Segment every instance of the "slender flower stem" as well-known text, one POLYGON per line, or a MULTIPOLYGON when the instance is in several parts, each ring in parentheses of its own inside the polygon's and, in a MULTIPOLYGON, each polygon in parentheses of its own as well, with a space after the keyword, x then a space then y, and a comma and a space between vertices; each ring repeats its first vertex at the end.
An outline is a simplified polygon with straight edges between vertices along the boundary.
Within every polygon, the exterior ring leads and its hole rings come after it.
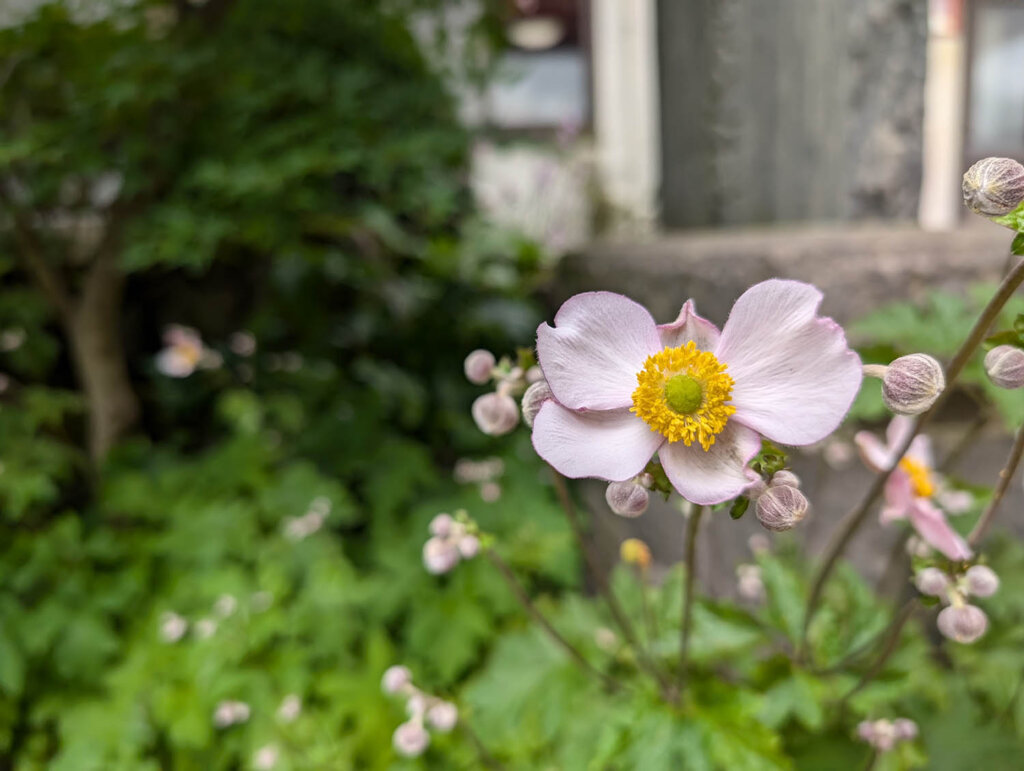
POLYGON ((968 537, 968 543, 974 547, 983 538, 989 527, 1016 471, 1024 454, 1024 423, 1018 431, 1005 466, 999 473, 999 478, 991 498, 986 508, 968 537))
POLYGON ((1024 258, 1010 270, 951 360, 945 371, 946 386, 933 405, 918 418, 905 440, 896 450, 893 464, 885 471, 877 475, 862 501, 845 516, 826 548, 822 563, 814 579, 805 610, 800 649, 798 655, 803 659, 806 655, 807 634, 826 582, 849 541, 864 522, 874 503, 878 500, 888 479, 904 456, 913 440, 938 411, 952 392, 952 387, 975 351, 987 335, 989 329, 1006 303, 1024 280, 1024 258))
POLYGON ((913 597, 906 601, 894 617, 886 633, 884 645, 879 655, 854 687, 841 698, 840 706, 844 706, 850 699, 872 681, 882 670, 885 664, 897 647, 903 628, 913 615, 918 606, 918 597, 913 597))
POLYGON ((596 677, 612 690, 617 690, 621 687, 618 682, 592 664, 567 640, 558 632, 536 606, 511 569, 493 549, 489 548, 484 551, 490 561, 497 569, 516 598, 529 615, 535 620, 554 642, 560 646, 581 669, 596 677))
POLYGON ((874 771, 880 757, 880 753, 876 750, 872 748, 864 766, 862 771, 874 771))
POLYGON ((680 655, 678 681, 680 694, 685 688, 688 672, 688 662, 690 642, 692 627, 692 618, 694 591, 696 580, 696 548, 699 525, 704 510, 703 506, 695 506, 690 515, 687 525, 687 534, 685 576, 682 601, 682 617, 680 637, 680 655))
POLYGON ((654 617, 651 610, 651 605, 649 595, 649 587, 646 578, 646 571, 641 571, 639 575, 641 595, 642 610, 646 634, 647 642, 649 646, 653 644, 657 637, 657 628, 654 617))
POLYGON ((459 725, 460 729, 473 745, 479 756, 482 764, 493 771, 505 771, 505 766, 493 756, 476 733, 460 716, 459 725))
POLYGON ((658 683, 667 696, 671 691, 671 685, 663 672, 648 655, 645 648, 641 645, 633 627, 621 606, 597 560, 592 551, 584 533, 581 523, 564 477, 552 467, 552 474, 557 495, 569 522, 582 554, 589 574, 600 592, 615 622, 626 639, 636 652, 638 662, 658 683))

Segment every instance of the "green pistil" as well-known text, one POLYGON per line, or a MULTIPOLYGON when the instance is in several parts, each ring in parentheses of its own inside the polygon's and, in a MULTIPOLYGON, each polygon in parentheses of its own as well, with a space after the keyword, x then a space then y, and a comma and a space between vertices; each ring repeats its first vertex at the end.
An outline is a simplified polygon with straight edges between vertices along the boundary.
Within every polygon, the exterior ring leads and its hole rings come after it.
POLYGON ((691 414, 699 408, 703 399, 703 390, 699 382, 687 375, 675 375, 666 382, 664 392, 667 405, 675 412, 682 414, 691 414))

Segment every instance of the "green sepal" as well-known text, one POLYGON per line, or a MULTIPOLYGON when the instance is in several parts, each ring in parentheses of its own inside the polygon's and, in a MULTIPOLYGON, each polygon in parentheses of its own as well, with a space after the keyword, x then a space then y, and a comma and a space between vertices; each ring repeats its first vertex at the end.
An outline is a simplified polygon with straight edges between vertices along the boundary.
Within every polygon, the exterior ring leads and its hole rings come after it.
POLYGON ((729 514, 732 519, 735 520, 742 518, 748 509, 750 504, 750 499, 744 496, 741 496, 732 503, 729 514))
POLYGON ((1011 245, 1011 253, 1020 256, 1024 256, 1024 232, 1018 232, 1011 245))

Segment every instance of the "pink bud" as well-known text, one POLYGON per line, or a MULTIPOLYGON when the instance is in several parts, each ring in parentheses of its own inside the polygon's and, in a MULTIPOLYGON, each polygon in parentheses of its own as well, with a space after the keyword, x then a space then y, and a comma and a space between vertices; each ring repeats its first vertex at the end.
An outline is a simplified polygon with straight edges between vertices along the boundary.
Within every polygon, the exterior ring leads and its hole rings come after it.
POLYGON ((898 718, 893 721, 894 732, 899 740, 911 741, 917 737, 918 733, 918 726, 914 721, 907 718, 898 718))
POLYGON ((771 487, 757 499, 755 510, 757 518, 766 529, 778 532, 790 529, 800 522, 806 515, 809 505, 805 496, 796 488, 786 485, 771 487))
POLYGON ((385 672, 382 678, 382 688, 385 693, 394 694, 399 692, 412 682, 411 672, 406 666, 396 665, 388 668, 385 672))
POLYGON ((467 534, 458 539, 457 544, 457 548, 459 553, 463 559, 471 559, 477 555, 479 551, 480 545, 479 539, 475 535, 467 534))
POLYGON ((917 353, 897 358, 887 367, 883 377, 882 394, 886 406, 893 412, 900 415, 917 415, 929 409, 945 388, 945 377, 941 364, 934 358, 925 354, 917 353))
POLYGON ((442 701, 434 704, 427 711, 426 718, 432 727, 441 732, 445 733, 451 731, 456 725, 458 718, 458 711, 456 706, 449 702, 442 701))
POLYGON ((448 513, 440 513, 432 519, 428 527, 430 533, 435 536, 442 537, 446 537, 450 534, 455 523, 454 519, 448 513))
POLYGON ((457 546, 450 541, 436 537, 432 537, 424 544, 422 556, 424 565, 429 572, 436 575, 444 574, 453 569, 458 562, 460 557, 457 546))
POLYGON ((969 595, 980 597, 988 597, 994 594, 999 589, 1000 581, 996 573, 986 565, 974 565, 967 570, 965 577, 966 588, 969 595))
POLYGON ((1009 345, 1001 345, 995 347, 986 354, 984 361, 984 365, 989 378, 996 386, 1006 389, 1018 389, 1024 387, 1024 349, 1009 345))
POLYGON ((938 597, 943 596, 949 587, 950 583, 949 579, 943 571, 934 567, 928 567, 919 571, 915 577, 915 585, 921 593, 929 596, 938 597))
POLYGON ((608 485, 605 496, 608 504, 612 511, 621 516, 633 518, 641 515, 646 511, 649 501, 649 494, 647 489, 633 480, 622 482, 613 482, 608 485))
POLYGON ((531 429, 533 425, 533 422, 543 403, 553 398, 550 388, 545 380, 540 380, 529 386, 523 396, 521 402, 523 421, 531 429))
POLYGON ((972 643, 985 634, 988 624, 988 618, 981 609, 971 605, 954 606, 945 607, 938 615, 937 624, 939 631, 947 638, 960 643, 972 643))
POLYGON ((393 746, 399 754, 410 758, 419 756, 426 750, 430 742, 430 738, 428 733, 419 722, 409 721, 398 726, 393 734, 393 746))
POLYGON ((788 486, 799 489, 800 485, 800 479, 796 474, 789 470, 784 469, 774 473, 769 483, 769 487, 788 486))
POLYGON ((519 415, 518 408, 514 399, 506 394, 493 392, 477 397, 472 406, 472 416, 478 428, 487 435, 498 436, 506 434, 513 430, 518 423, 519 415))
POLYGON ((466 358, 464 362, 464 372, 467 379, 473 384, 480 385, 487 383, 491 378, 493 370, 496 364, 494 355, 488 350, 478 349, 471 352, 466 358))

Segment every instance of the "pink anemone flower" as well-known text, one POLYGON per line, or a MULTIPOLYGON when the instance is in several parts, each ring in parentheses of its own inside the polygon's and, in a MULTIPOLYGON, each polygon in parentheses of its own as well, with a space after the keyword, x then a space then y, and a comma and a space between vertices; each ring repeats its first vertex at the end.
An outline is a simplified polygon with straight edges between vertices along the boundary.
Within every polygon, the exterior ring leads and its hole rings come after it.
POLYGON ((800 282, 774 279, 753 286, 737 300, 722 331, 695 313, 692 299, 686 302, 674 323, 658 325, 645 308, 625 296, 609 292, 582 293, 567 300, 555 316, 555 326, 539 325, 537 345, 539 363, 553 395, 536 414, 532 437, 537 453, 566 477, 625 481, 639 474, 656 453, 675 490, 695 504, 715 504, 735 497, 758 478, 746 465, 760 450, 762 436, 784 445, 808 445, 822 440, 838 427, 858 391, 862 377, 860 358, 849 349, 841 326, 816 314, 823 296, 815 287, 800 282))
MULTIPOLYGON (((928 436, 921 434, 914 438, 906 453, 886 482, 885 491, 885 504, 880 514, 882 524, 908 518, 921 539, 953 561, 972 558, 972 551, 962 537, 950 526, 942 509, 935 505, 934 499, 945 494, 953 500, 955 495, 945 490, 941 476, 936 473, 931 441, 928 436)), ((884 444, 870 432, 860 431, 854 438, 866 465, 875 471, 884 472, 896 462, 895 450, 902 445, 914 425, 912 418, 897 416, 888 425, 884 444)))

